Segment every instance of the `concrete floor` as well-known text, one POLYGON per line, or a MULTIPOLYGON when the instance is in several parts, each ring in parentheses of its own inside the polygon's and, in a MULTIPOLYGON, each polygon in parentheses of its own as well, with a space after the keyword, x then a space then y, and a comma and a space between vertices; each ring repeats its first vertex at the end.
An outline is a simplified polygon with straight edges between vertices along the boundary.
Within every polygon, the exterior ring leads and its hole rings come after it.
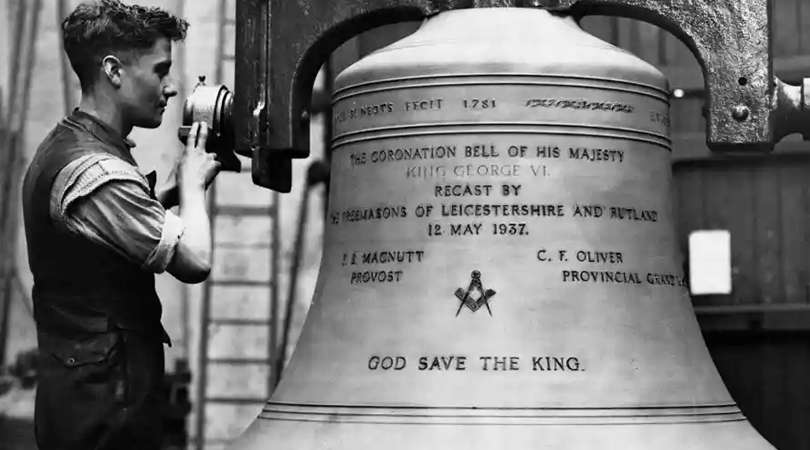
POLYGON ((31 419, 16 418, 10 417, 0 416, 0 450, 36 450, 33 433, 33 423, 31 419))
POLYGON ((13 381, 0 380, 3 387, 0 390, 0 450, 36 450, 33 431, 33 416, 35 389, 22 389, 13 381))

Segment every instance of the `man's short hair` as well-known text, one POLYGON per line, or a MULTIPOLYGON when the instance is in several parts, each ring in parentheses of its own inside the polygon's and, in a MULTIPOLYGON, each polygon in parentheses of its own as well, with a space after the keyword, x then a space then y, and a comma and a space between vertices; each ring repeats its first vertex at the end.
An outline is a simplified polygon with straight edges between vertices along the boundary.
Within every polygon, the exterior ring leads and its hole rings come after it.
POLYGON ((161 9, 136 5, 126 5, 117 0, 101 0, 82 3, 69 15, 62 22, 64 48, 73 69, 79 79, 83 91, 88 90, 96 80, 99 66, 103 58, 112 54, 127 62, 127 57, 138 51, 152 48, 158 39, 165 38, 175 42, 185 40, 188 22, 161 9))

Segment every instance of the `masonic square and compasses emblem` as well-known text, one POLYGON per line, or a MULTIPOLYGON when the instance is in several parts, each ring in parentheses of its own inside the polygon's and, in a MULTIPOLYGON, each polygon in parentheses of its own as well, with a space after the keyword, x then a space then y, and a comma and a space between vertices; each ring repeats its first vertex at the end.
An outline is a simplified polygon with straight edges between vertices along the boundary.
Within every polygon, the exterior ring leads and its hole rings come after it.
POLYGON ((465 305, 473 312, 477 312, 482 306, 485 306, 491 317, 492 313, 489 302, 497 292, 491 289, 484 290, 481 280, 481 274, 479 270, 474 270, 471 275, 471 280, 466 292, 463 288, 458 288, 455 293, 460 302, 456 315, 457 317, 465 305))

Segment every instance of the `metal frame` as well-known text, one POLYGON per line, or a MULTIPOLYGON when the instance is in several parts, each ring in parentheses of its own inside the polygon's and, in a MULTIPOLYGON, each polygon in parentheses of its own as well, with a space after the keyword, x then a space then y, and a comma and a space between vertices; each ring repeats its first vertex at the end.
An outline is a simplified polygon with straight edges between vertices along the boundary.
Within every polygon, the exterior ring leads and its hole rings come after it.
MULTIPOLYGON (((308 125, 303 118, 311 102, 313 81, 324 60, 343 42, 367 30, 387 24, 419 19, 454 9, 485 7, 532 7, 566 11, 574 16, 609 15, 632 18, 652 23, 672 33, 689 47, 703 68, 705 88, 709 94, 707 143, 714 150, 770 151, 779 139, 778 115, 774 107, 778 94, 774 81, 770 50, 770 6, 768 0, 721 0, 708 2, 691 0, 305 0, 294 2, 283 0, 242 0, 237 2, 238 21, 236 85, 250 88, 236 90, 234 104, 237 147, 253 152, 253 183, 281 192, 291 190, 291 160, 309 155, 308 125)), ((799 114, 795 105, 785 105, 789 114, 799 114)))

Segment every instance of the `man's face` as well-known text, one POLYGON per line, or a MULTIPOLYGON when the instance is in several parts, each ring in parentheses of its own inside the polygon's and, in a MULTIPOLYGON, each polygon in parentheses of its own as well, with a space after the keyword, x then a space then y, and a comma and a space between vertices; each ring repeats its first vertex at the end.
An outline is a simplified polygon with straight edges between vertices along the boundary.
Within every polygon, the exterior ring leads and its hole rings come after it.
POLYGON ((160 38, 151 49, 134 52, 132 57, 123 67, 121 82, 121 86, 118 92, 124 114, 133 127, 156 128, 162 123, 162 117, 169 98, 175 96, 177 92, 169 75, 172 59, 172 45, 168 39, 160 38))

